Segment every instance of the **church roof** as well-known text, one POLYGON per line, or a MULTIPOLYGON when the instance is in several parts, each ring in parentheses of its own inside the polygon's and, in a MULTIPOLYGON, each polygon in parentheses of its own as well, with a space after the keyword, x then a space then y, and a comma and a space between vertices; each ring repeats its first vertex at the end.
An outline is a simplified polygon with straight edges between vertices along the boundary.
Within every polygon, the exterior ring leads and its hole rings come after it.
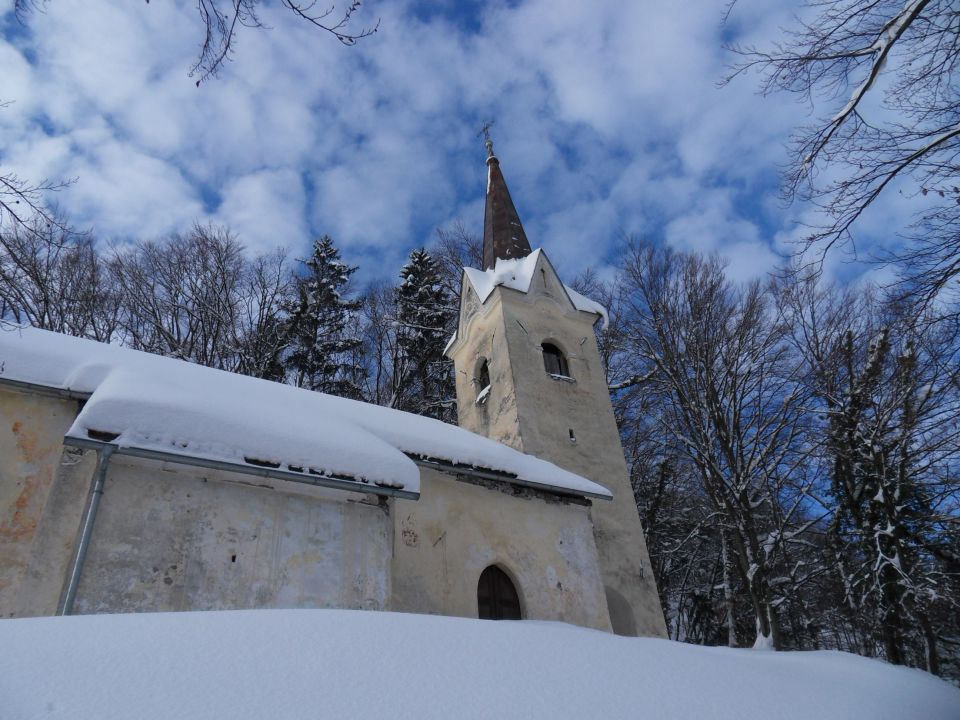
POLYGON ((419 491, 419 463, 463 472, 486 471, 505 481, 566 494, 611 498, 605 488, 552 464, 457 427, 422 416, 213 369, 184 361, 31 328, 0 328, 0 383, 28 389, 45 389, 87 400, 66 434, 66 441, 104 440, 116 446, 250 468, 277 468, 281 473, 336 478, 345 486, 372 491, 381 488, 415 496, 419 491))
POLYGON ((494 155, 492 142, 488 140, 487 145, 489 155, 487 159, 488 177, 484 221, 483 248, 483 269, 493 269, 498 259, 515 259, 525 257, 531 253, 531 249, 499 164, 499 159, 494 155))

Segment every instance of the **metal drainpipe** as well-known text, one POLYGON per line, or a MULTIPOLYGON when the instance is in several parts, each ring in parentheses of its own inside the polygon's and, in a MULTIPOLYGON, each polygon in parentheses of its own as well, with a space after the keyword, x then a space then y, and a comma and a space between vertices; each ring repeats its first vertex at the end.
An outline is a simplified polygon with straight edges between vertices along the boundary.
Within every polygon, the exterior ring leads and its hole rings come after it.
POLYGON ((71 615, 80 579, 82 569, 94 526, 98 509, 102 495, 109 461, 115 447, 111 445, 104 445, 98 452, 98 462, 88 503, 84 515, 81 534, 72 561, 65 591, 57 615, 71 615))

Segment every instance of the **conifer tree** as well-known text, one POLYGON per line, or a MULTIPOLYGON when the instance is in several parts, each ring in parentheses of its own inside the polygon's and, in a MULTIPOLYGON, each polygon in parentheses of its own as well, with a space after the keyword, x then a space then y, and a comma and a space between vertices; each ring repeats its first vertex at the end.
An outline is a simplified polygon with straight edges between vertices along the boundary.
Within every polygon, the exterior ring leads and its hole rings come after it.
POLYGON ((296 280, 295 298, 289 312, 288 329, 291 351, 285 362, 290 382, 299 387, 351 398, 361 398, 362 365, 357 362, 356 352, 362 343, 356 332, 354 313, 359 307, 359 302, 345 298, 351 275, 358 269, 342 262, 338 250, 330 237, 326 235, 315 241, 311 257, 303 262, 304 270, 296 280))
POLYGON ((417 249, 411 253, 409 261, 401 271, 401 282, 395 291, 397 308, 396 343, 393 378, 394 385, 391 406, 454 423, 454 401, 455 393, 451 364, 444 356, 443 351, 449 335, 452 316, 450 299, 443 285, 435 261, 425 249, 417 249))

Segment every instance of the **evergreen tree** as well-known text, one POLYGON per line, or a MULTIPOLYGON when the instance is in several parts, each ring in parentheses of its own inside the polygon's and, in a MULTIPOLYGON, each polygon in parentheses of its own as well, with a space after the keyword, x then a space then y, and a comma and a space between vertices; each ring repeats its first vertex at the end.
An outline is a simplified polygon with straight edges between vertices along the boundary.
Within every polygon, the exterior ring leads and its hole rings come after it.
POLYGON ((435 261, 425 249, 417 249, 411 253, 409 261, 401 272, 401 282, 395 291, 397 310, 396 339, 391 406, 450 422, 455 422, 454 402, 455 392, 451 363, 444 357, 443 351, 449 336, 453 315, 449 295, 443 285, 435 261))
POLYGON ((305 270, 296 279, 295 298, 289 311, 288 330, 291 350, 285 362, 290 381, 296 386, 350 398, 361 398, 362 364, 358 363, 356 353, 362 342, 356 331, 355 312, 359 307, 359 302, 344 298, 350 278, 357 268, 343 263, 332 239, 325 235, 314 243, 312 257, 302 262, 305 270))

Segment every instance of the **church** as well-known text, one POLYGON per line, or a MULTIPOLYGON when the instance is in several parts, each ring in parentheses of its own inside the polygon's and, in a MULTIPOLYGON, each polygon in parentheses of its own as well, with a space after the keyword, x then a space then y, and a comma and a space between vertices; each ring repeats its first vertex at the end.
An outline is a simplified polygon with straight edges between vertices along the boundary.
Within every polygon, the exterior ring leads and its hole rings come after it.
POLYGON ((32 328, 0 328, 0 617, 263 608, 338 608, 423 613, 476 618, 554 620, 626 635, 665 636, 664 622, 593 329, 606 318, 604 308, 564 285, 543 249, 532 250, 489 140, 482 269, 464 268, 458 329, 445 350, 455 366, 459 427, 403 412, 32 328))

